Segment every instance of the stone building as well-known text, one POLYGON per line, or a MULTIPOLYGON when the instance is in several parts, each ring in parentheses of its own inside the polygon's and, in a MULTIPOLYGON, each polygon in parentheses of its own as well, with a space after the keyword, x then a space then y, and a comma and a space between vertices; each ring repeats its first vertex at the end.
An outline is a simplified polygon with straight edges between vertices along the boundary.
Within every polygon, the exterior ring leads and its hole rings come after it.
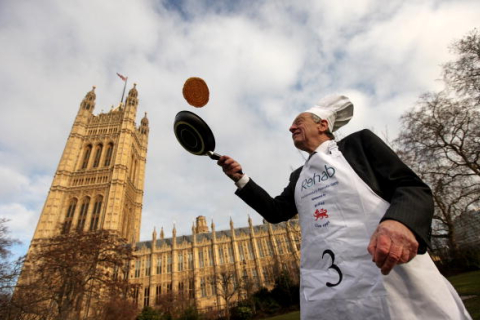
POLYGON ((135 85, 130 90, 125 102, 105 113, 93 114, 96 99, 95 88, 88 92, 80 105, 37 225, 29 251, 35 247, 35 242, 64 233, 80 231, 109 230, 114 231, 134 246, 136 259, 132 264, 129 279, 136 285, 135 299, 138 307, 160 305, 176 297, 175 303, 196 307, 204 311, 224 308, 226 302, 223 297, 225 292, 218 280, 219 275, 231 275, 232 302, 242 298, 249 290, 263 286, 271 287, 275 275, 283 269, 298 275, 300 242, 297 221, 274 225, 268 224, 253 226, 250 217, 246 228, 234 228, 232 220, 229 230, 216 231, 213 221, 210 230, 204 217, 199 216, 193 226, 191 235, 177 237, 174 226, 171 238, 165 238, 163 228, 158 237, 155 230, 151 241, 139 241, 149 129, 149 122, 145 113, 138 127, 135 122, 138 105, 138 93, 135 85))
POLYGON ((138 104, 138 94, 135 84, 124 103, 106 113, 93 114, 96 96, 95 87, 87 93, 81 104, 67 141, 34 234, 32 242, 74 230, 92 231, 99 229, 115 230, 130 242, 139 242, 146 158, 149 129, 148 120, 146 114, 138 128, 135 123, 138 104))
POLYGON ((225 308, 225 298, 226 290, 230 291, 232 302, 245 298, 248 293, 263 286, 268 288, 273 286, 275 277, 283 270, 291 273, 294 277, 298 276, 300 236, 297 220, 275 224, 266 223, 254 226, 249 216, 248 227, 235 228, 231 219, 229 230, 216 231, 214 221, 209 231, 205 217, 199 216, 192 228, 192 235, 177 237, 174 226, 171 238, 165 238, 162 228, 158 239, 156 231, 153 232, 152 240, 136 243, 136 261, 130 276, 131 282, 139 285, 135 295, 136 303, 141 307, 162 304, 162 299, 180 300, 187 305, 194 305, 199 311, 211 311, 225 308), (228 283, 223 282, 227 279, 228 283))

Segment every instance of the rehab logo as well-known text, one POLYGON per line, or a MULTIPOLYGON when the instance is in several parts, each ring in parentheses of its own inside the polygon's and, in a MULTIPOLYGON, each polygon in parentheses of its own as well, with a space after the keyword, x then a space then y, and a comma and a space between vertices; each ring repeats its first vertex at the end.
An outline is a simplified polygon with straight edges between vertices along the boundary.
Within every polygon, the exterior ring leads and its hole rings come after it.
POLYGON ((312 177, 304 179, 302 182, 301 189, 302 192, 313 186, 318 183, 325 181, 326 181, 331 178, 335 175, 335 168, 324 165, 325 170, 319 173, 315 172, 312 177))
POLYGON ((330 226, 329 216, 327 212, 327 209, 322 208, 320 209, 316 209, 314 213, 313 214, 313 218, 314 216, 316 222, 314 224, 315 227, 318 228, 326 228, 330 226))
POLYGON ((315 219, 315 221, 319 221, 317 220, 319 219, 323 220, 325 217, 325 219, 329 217, 327 213, 327 210, 322 208, 323 209, 316 209, 313 215, 315 219))

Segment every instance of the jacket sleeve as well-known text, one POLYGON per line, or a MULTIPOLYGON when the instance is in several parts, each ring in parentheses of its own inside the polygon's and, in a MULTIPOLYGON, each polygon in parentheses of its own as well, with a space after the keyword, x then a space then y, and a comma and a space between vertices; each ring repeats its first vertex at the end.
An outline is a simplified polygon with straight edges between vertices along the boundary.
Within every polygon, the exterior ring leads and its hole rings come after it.
POLYGON ((246 203, 266 219, 269 223, 277 223, 288 220, 297 214, 297 209, 295 204, 294 195, 295 186, 301 171, 301 167, 291 173, 289 183, 280 195, 274 198, 273 198, 262 188, 251 179, 249 181, 242 189, 236 191, 236 195, 238 196, 246 203))
POLYGON ((399 158, 394 151, 387 146, 383 141, 369 130, 358 131, 359 139, 352 139, 358 142, 346 142, 344 148, 347 153, 356 152, 356 155, 350 154, 349 158, 353 159, 351 165, 357 173, 377 194, 390 203, 390 206, 381 220, 395 220, 407 226, 415 235, 419 244, 418 253, 425 253, 427 248, 430 244, 431 224, 434 210, 432 194, 430 188, 405 164, 399 158))

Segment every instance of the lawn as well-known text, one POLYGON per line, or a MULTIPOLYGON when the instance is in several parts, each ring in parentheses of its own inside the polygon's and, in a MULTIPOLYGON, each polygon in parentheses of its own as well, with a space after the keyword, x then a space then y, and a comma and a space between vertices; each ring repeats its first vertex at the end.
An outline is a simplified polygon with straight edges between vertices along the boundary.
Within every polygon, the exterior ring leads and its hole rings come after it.
MULTIPOLYGON (((474 320, 480 320, 480 271, 474 271, 450 277, 448 279, 456 289, 461 296, 476 296, 471 298, 466 299, 464 302, 473 319, 474 320)), ((298 311, 296 312, 292 312, 290 313, 269 318, 266 320, 300 320, 300 315, 298 311)))
POLYGON ((286 314, 273 317, 266 319, 267 320, 299 320, 300 318, 300 313, 299 311, 295 311, 286 314))
POLYGON ((464 300, 465 305, 474 320, 480 320, 480 271, 474 271, 450 277, 448 279, 456 289, 461 296, 475 296, 475 297, 464 300))

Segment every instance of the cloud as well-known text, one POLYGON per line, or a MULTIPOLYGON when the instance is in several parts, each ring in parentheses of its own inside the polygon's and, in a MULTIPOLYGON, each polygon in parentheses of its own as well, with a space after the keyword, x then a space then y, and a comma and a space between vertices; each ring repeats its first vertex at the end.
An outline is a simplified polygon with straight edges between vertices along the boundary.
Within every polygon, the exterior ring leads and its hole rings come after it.
POLYGON ((214 220, 218 230, 229 228, 230 216, 237 226, 246 226, 248 213, 257 224, 263 220, 234 195, 235 187, 211 159, 189 155, 177 142, 172 131, 174 115, 181 110, 194 111, 207 121, 214 132, 219 153, 232 155, 242 163, 245 171, 273 195, 278 194, 286 184, 290 171, 303 163, 303 156, 293 147, 288 129, 295 115, 309 107, 323 96, 332 92, 346 93, 355 104, 355 118, 338 134, 342 136, 363 128, 374 128, 380 136, 384 130, 393 138, 399 130, 399 116, 414 104, 419 94, 429 90, 439 90, 440 65, 452 58, 447 46, 477 25, 480 4, 474 1, 319 1, 154 1, 73 1, 48 0, 40 2, 7 1, 0 5, 0 40, 5 44, 0 52, 2 100, 0 123, 0 209, 12 219, 12 232, 23 239, 31 237, 81 100, 94 84, 97 88, 96 113, 106 112, 120 101, 124 84, 116 75, 116 71, 129 77, 127 91, 136 81, 140 99, 137 122, 147 111, 150 125, 141 239, 150 239, 153 226, 165 228, 165 235, 169 236, 175 219, 178 234, 189 234, 193 219, 200 214, 214 220), (211 91, 211 100, 204 108, 195 110, 184 101, 181 91, 184 81, 193 75, 206 79, 211 91))

